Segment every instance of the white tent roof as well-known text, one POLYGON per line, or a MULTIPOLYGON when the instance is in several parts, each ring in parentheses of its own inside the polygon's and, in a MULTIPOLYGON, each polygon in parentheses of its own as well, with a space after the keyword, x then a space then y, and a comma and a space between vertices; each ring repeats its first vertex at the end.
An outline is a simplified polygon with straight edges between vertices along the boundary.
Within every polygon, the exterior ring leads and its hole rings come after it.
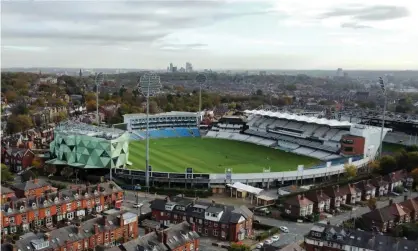
POLYGON ((241 190, 254 194, 258 195, 259 194, 263 191, 263 189, 258 188, 244 184, 240 182, 236 182, 233 184, 228 184, 227 186, 240 190, 241 190))
POLYGON ((290 114, 288 113, 275 112, 260 110, 246 110, 245 113, 271 117, 280 119, 293 120, 301 122, 312 123, 323 125, 327 125, 331 127, 339 127, 344 126, 349 127, 353 124, 347 121, 330 120, 322 118, 321 119, 314 117, 310 117, 303 115, 290 114))

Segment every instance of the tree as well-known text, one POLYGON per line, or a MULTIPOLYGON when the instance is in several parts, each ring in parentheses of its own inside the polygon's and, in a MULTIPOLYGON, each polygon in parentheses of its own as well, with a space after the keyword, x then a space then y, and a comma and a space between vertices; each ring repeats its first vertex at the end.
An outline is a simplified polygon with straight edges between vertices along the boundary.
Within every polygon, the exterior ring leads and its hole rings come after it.
POLYGON ((66 166, 66 168, 65 166, 61 172, 61 175, 66 177, 68 179, 72 176, 74 172, 73 168, 66 166))
POLYGON ((380 162, 377 160, 373 160, 375 161, 370 162, 368 165, 369 172, 370 170, 374 173, 379 173, 380 171, 380 162))
POLYGON ((383 174, 387 174, 396 170, 397 166, 397 164, 395 158, 392 156, 383 156, 380 160, 380 173, 383 174))
POLYGON ((7 132, 11 134, 24 131, 29 129, 33 127, 33 123, 31 118, 27 115, 13 115, 11 116, 10 116, 7 122, 7 132))
POLYGON ((45 167, 45 171, 51 175, 54 175, 55 174, 57 170, 55 166, 56 165, 46 165, 45 167))
POLYGON ((88 101, 87 101, 86 105, 87 111, 92 112, 90 111, 95 111, 96 109, 96 100, 90 100, 88 101))
POLYGON ((261 89, 257 89, 256 94, 258 96, 262 96, 263 95, 263 91, 261 89))
POLYGON ((10 171, 8 167, 4 164, 2 162, 1 167, 1 183, 8 182, 8 181, 12 181, 14 180, 13 175, 10 171))
POLYGON ((250 247, 246 245, 233 243, 228 249, 228 251, 250 251, 251 249, 250 247))
POLYGON ((62 111, 58 113, 55 118, 55 122, 58 123, 66 119, 67 117, 67 113, 66 113, 62 111))
POLYGON ((414 182, 418 183, 418 167, 416 168, 411 171, 411 175, 414 179, 414 182))
POLYGON ((34 158, 32 162, 32 166, 36 168, 40 168, 42 164, 40 160, 38 158, 34 158))
POLYGON ((418 151, 414 152, 411 152, 407 153, 407 159, 408 161, 406 166, 408 170, 409 171, 418 166, 418 151))
POLYGON ((376 209, 376 205, 377 201, 376 198, 370 198, 368 201, 368 207, 371 209, 369 210, 373 210, 376 209))
POLYGON ((6 98, 8 103, 12 103, 15 102, 18 96, 16 92, 11 90, 7 90, 9 91, 6 91, 4 95, 5 95, 6 98))
POLYGON ((346 174, 349 179, 350 179, 354 178, 357 174, 357 169, 355 165, 350 164, 346 164, 345 166, 344 164, 344 169, 346 174))

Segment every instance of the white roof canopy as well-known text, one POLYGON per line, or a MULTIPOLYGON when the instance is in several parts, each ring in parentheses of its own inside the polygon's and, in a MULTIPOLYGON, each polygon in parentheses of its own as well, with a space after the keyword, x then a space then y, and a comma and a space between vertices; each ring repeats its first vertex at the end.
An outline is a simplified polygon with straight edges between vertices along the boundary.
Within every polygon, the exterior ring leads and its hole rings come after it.
POLYGON ((261 193, 264 190, 259 188, 258 188, 244 184, 240 182, 236 182, 233 184, 228 184, 227 186, 234 188, 238 190, 246 191, 246 192, 257 195, 261 193))
POLYGON ((279 119, 292 120, 300 122, 313 123, 323 125, 327 125, 331 127, 351 127, 352 123, 346 121, 330 120, 322 118, 320 119, 315 117, 311 117, 303 115, 290 114, 288 113, 274 112, 262 110, 246 110, 245 113, 249 114, 253 114, 262 116, 266 116, 279 119))

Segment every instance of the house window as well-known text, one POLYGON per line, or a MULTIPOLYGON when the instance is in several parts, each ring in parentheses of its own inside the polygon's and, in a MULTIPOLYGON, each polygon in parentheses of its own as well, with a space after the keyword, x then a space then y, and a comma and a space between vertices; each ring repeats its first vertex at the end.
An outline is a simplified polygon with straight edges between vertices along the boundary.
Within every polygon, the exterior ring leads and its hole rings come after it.
POLYGON ((10 223, 13 224, 15 223, 15 218, 14 217, 10 217, 9 220, 10 223))
POLYGON ((49 208, 45 210, 45 215, 49 217, 50 215, 50 209, 49 208))
POLYGON ((46 220, 46 224, 51 224, 52 222, 52 217, 47 217, 46 220))
POLYGON ((71 203, 67 203, 66 208, 67 206, 67 211, 71 211, 71 203))
POLYGON ((214 223, 214 227, 218 227, 218 223, 214 223))
POLYGON ((173 214, 173 218, 176 219, 177 219, 177 214, 173 214))
POLYGON ((114 239, 114 233, 112 231, 111 235, 111 239, 114 239))
POLYGON ((202 222, 202 219, 199 219, 198 222, 200 224, 202 224, 203 220, 202 222))
POLYGON ((25 223, 26 223, 27 219, 27 218, 26 214, 23 214, 22 217, 22 222, 25 223))
POLYGON ((218 230, 214 229, 216 230, 213 230, 213 234, 214 236, 218 236, 218 230))
POLYGON ((201 233, 202 229, 201 227, 198 227, 198 232, 201 233))
POLYGON ((208 225, 208 221, 206 219, 204 223, 206 224, 204 225, 208 225))
POLYGON ((221 237, 224 238, 226 237, 225 232, 226 231, 221 231, 221 237))
POLYGON ((108 237, 109 237, 108 233, 105 233, 105 241, 108 241, 108 237))
POLYGON ((163 216, 164 216, 164 212, 160 212, 160 215, 163 216))
POLYGON ((71 212, 67 214, 67 218, 70 220, 72 220, 74 217, 74 212, 71 212))
POLYGON ((11 226, 10 229, 10 233, 16 233, 17 231, 17 230, 16 226, 11 226))
POLYGON ((193 223, 193 217, 190 217, 190 222, 193 223))
POLYGON ((81 207, 81 201, 77 201, 77 207, 81 207))
POLYGON ((204 229, 206 230, 204 232, 206 236, 208 233, 208 229, 204 229))

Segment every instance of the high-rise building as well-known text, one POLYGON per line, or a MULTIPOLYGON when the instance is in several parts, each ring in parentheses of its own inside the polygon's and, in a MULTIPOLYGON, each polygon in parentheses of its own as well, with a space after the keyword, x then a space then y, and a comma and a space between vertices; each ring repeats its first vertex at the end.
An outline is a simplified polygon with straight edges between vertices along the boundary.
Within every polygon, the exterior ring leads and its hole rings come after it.
POLYGON ((343 75, 343 69, 342 68, 338 68, 336 74, 338 77, 342 77, 343 75))
POLYGON ((171 72, 173 72, 173 63, 170 63, 169 70, 171 72))
POLYGON ((190 62, 186 62, 186 72, 192 72, 193 71, 193 67, 191 63, 190 62))

